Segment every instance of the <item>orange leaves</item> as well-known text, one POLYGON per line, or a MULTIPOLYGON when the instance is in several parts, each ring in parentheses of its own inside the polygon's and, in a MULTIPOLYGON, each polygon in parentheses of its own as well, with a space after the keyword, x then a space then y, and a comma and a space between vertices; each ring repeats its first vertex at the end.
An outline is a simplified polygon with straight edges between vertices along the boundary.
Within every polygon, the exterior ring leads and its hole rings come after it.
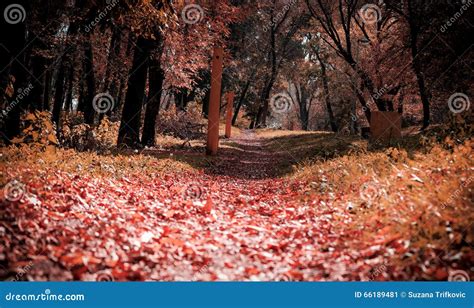
POLYGON ((202 209, 203 213, 208 214, 210 214, 213 207, 213 203, 211 195, 210 197, 209 195, 205 204, 202 209))
POLYGON ((6 218, 0 225, 6 244, 2 253, 16 264, 31 256, 33 260, 45 259, 53 265, 46 270, 32 268, 28 277, 44 280, 49 271, 60 271, 59 279, 95 279, 105 273, 115 280, 269 280, 446 279, 447 267, 460 268, 471 262, 474 252, 466 245, 458 251, 452 249, 473 242, 474 238, 467 229, 473 219, 469 191, 472 186, 471 158, 461 156, 467 149, 447 151, 441 147, 438 151, 413 159, 403 158, 403 162, 394 162, 385 154, 361 154, 308 165, 312 178, 293 180, 262 175, 282 165, 280 159, 262 150, 246 153, 246 164, 241 163, 229 152, 230 161, 210 162, 207 171, 175 168, 173 159, 162 160, 143 155, 118 155, 112 158, 91 153, 84 154, 57 149, 57 155, 67 161, 51 160, 41 153, 21 161, 8 163, 7 177, 21 179, 28 188, 23 199, 6 204, 1 216, 6 218), (372 189, 361 196, 362 183, 373 183, 372 189), (106 174, 96 171, 106 165, 116 170, 106 174), (190 186, 200 188, 183 195, 183 188, 190 186), (371 202, 361 202, 365 195, 372 198, 371 202))
POLYGON ((161 244, 168 244, 180 247, 184 246, 186 244, 183 241, 175 238, 165 237, 166 238, 162 238, 160 241, 161 244))

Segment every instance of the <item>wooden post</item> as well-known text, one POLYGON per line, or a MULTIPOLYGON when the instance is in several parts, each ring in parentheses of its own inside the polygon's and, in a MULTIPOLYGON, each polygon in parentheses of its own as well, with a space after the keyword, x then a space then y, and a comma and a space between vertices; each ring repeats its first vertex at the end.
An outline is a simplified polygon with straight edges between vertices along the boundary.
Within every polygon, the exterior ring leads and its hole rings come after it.
POLYGON ((228 92, 226 96, 227 100, 226 119, 225 137, 227 138, 231 138, 232 118, 233 105, 235 94, 234 92, 228 92))
POLYGON ((208 120, 208 133, 206 155, 217 155, 219 139, 219 123, 220 111, 221 89, 222 78, 223 60, 223 48, 219 47, 214 48, 214 52, 212 64, 211 83, 210 99, 209 103, 208 120))
POLYGON ((387 112, 373 111, 371 114, 370 133, 371 131, 371 142, 382 142, 389 141, 393 139, 398 139, 402 137, 401 128, 401 121, 402 123, 401 115, 397 112, 387 112))

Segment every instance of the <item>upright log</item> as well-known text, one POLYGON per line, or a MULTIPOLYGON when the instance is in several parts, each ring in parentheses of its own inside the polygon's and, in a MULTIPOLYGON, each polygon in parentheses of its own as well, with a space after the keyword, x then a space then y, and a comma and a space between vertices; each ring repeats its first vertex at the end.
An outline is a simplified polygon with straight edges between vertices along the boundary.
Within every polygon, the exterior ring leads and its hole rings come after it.
POLYGON ((384 142, 389 141, 393 139, 399 139, 402 137, 401 128, 401 121, 402 123, 401 115, 397 112, 390 112, 374 111, 371 115, 370 131, 371 133, 371 142, 384 142))
POLYGON ((226 96, 227 100, 226 116, 226 120, 225 137, 230 139, 231 135, 232 119, 233 105, 235 94, 234 92, 228 92, 226 96))
POLYGON ((214 52, 212 64, 211 87, 209 106, 208 121, 208 131, 207 146, 206 155, 217 155, 219 138, 219 120, 220 110, 221 88, 222 80, 223 58, 223 49, 219 47, 214 48, 214 52))

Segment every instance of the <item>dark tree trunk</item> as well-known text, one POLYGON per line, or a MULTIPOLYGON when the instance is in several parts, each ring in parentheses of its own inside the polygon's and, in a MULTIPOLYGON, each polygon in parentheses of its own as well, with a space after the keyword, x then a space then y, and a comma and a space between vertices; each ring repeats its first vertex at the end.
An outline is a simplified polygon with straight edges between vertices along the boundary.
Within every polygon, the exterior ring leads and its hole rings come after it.
POLYGON ((232 125, 235 125, 240 109, 244 102, 248 91, 251 83, 251 79, 248 79, 244 87, 239 99, 236 107, 234 111, 234 114, 232 120, 232 125))
POLYGON ((69 69, 69 73, 67 79, 67 93, 65 103, 65 107, 64 109, 69 112, 72 111, 73 88, 74 84, 74 69, 72 65, 69 69))
POLYGON ((370 126, 371 120, 371 111, 365 99, 361 93, 357 91, 356 90, 356 95, 361 105, 367 120, 370 126))
MULTIPOLYGON (((311 100, 307 105, 308 99, 312 99, 313 98, 309 97, 308 93, 305 88, 300 85, 302 84, 297 84, 293 83, 296 93, 296 100, 299 107, 299 116, 302 130, 303 130, 307 131, 309 126, 309 113, 311 104, 311 100)), ((291 97, 291 86, 292 84, 290 83, 289 93, 291 97)))
POLYGON ((316 52, 316 55, 319 62, 320 63, 321 71, 323 86, 323 93, 325 101, 327 111, 332 132, 336 132, 339 130, 338 129, 332 108, 332 107, 329 90, 328 78, 325 64, 320 56, 318 52, 316 52))
POLYGON ((207 90, 204 97, 203 101, 202 112, 205 118, 209 117, 208 116, 209 106, 210 94, 210 90, 207 90))
POLYGON ((412 1, 408 1, 408 18, 410 29, 410 43, 412 58, 412 67, 415 73, 419 90, 420 97, 422 101, 423 111, 423 129, 427 128, 430 124, 430 104, 428 94, 426 88, 424 75, 422 71, 422 65, 421 60, 419 56, 418 45, 418 38, 420 29, 417 23, 418 16, 414 13, 415 9, 412 5, 416 5, 412 1))
MULTIPOLYGON (((107 66, 104 85, 103 92, 108 93, 114 98, 114 109, 117 108, 118 100, 116 99, 117 95, 117 82, 115 74, 112 72, 115 70, 116 60, 120 55, 121 41, 121 29, 116 26, 113 26, 111 42, 110 42, 108 58, 107 62, 107 66)), ((101 122, 104 117, 106 113, 100 113, 99 116, 99 122, 101 122)), ((107 113, 110 117, 113 111, 112 107, 107 113)))
POLYGON ((42 101, 43 105, 43 110, 51 111, 50 110, 50 91, 52 75, 51 70, 48 66, 46 73, 45 71, 44 79, 45 78, 44 82, 43 95, 42 101))
POLYGON ((79 82, 79 93, 77 110, 80 112, 84 112, 85 108, 86 100, 85 102, 86 94, 86 84, 85 79, 83 74, 81 74, 79 82))
POLYGON ((93 101, 95 94, 96 88, 94 72, 93 56, 93 52, 90 35, 89 34, 89 38, 86 38, 84 49, 85 79, 87 85, 87 89, 86 96, 84 99, 85 106, 84 111, 84 117, 85 123, 90 124, 88 125, 93 125, 95 121, 95 111, 93 105, 93 101))
POLYGON ((34 77, 30 79, 33 87, 30 93, 27 98, 28 105, 33 109, 42 110, 44 106, 43 97, 46 79, 45 78, 45 67, 46 59, 41 56, 34 56, 31 60, 31 72, 34 77))
POLYGON ((109 48, 109 52, 107 62, 107 67, 105 76, 105 80, 103 92, 109 92, 113 97, 116 93, 111 93, 111 86, 114 81, 114 76, 113 72, 115 64, 115 60, 116 60, 120 53, 121 41, 121 32, 119 27, 113 27, 111 40, 109 48))
MULTIPOLYGON (((6 89, 10 81, 10 75, 14 77, 14 81, 13 85, 14 89, 12 97, 7 99, 8 112, 3 114, 1 118, 5 117, 4 126, 2 129, 1 137, 6 139, 7 142, 20 133, 20 120, 21 112, 24 107, 25 103, 22 99, 17 99, 19 89, 26 86, 26 73, 23 67, 26 67, 25 54, 19 53, 25 48, 26 30, 26 21, 14 24, 8 23, 4 17, 0 18, 0 28, 2 32, 0 36, 0 44, 2 45, 0 49, 0 86, 2 93, 0 93, 0 106, 5 106, 4 95, 6 89)), ((18 1, 3 1, 0 5, 1 12, 3 12, 9 4, 19 4, 23 6, 28 13, 29 7, 27 1, 22 0, 18 1)))
POLYGON ((128 82, 128 87, 123 109, 118 139, 118 145, 126 145, 131 147, 135 147, 139 145, 140 141, 139 135, 140 131, 142 104, 144 97, 149 60, 149 42, 143 38, 139 38, 137 41, 131 71, 128 82))
POLYGON ((270 78, 269 82, 266 85, 263 92, 261 98, 260 96, 261 107, 262 105, 261 111, 257 120, 257 127, 265 127, 266 125, 266 121, 269 110, 270 96, 270 94, 274 84, 276 76, 276 71, 275 71, 270 78))
POLYGON ((59 132, 61 127, 60 123, 60 119, 61 111, 63 106, 64 98, 65 73, 65 66, 63 61, 62 60, 59 64, 59 68, 56 83, 55 97, 54 102, 52 116, 52 120, 56 125, 57 132, 59 132))
POLYGON ((155 142, 156 122, 160 107, 161 97, 163 84, 165 76, 161 66, 160 59, 157 60, 153 60, 150 66, 149 76, 149 80, 150 88, 149 99, 146 108, 144 123, 142 140, 142 144, 146 146, 155 146, 155 142))

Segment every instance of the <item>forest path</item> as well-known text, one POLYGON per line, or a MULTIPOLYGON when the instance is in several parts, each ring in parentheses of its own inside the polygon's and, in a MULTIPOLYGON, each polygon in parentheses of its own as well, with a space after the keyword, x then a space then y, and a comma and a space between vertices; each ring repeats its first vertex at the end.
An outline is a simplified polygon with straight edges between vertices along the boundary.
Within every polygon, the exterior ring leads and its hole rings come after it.
MULTIPOLYGON (((308 190, 308 184, 280 176, 291 155, 289 150, 273 151, 275 145, 247 130, 240 136, 223 142, 218 156, 207 160, 208 168, 191 172, 173 171, 156 173, 153 165, 143 163, 140 168, 132 168, 122 172, 120 165, 113 168, 113 175, 102 177, 93 173, 79 174, 76 170, 66 172, 52 168, 38 172, 28 180, 29 191, 20 201, 8 203, 3 216, 6 245, 2 250, 8 262, 0 262, 8 276, 31 262, 26 278, 34 280, 229 280, 298 280, 347 279, 362 265, 346 260, 359 257, 357 250, 352 257, 344 253, 345 237, 336 227, 349 214, 331 208, 330 204, 304 197, 304 192, 308 190), (331 216, 337 212, 337 221, 331 216)), ((128 169, 135 156, 126 156, 128 169)), ((26 172, 20 168, 14 172, 26 172)))
POLYGON ((219 149, 219 153, 218 157, 209 159, 209 168, 208 172, 214 173, 217 175, 223 175, 251 180, 260 179, 276 178, 281 176, 280 166, 291 160, 288 152, 271 150, 268 144, 268 139, 258 136, 254 130, 244 130, 239 136, 228 139, 222 139, 220 144, 224 145, 219 149))

